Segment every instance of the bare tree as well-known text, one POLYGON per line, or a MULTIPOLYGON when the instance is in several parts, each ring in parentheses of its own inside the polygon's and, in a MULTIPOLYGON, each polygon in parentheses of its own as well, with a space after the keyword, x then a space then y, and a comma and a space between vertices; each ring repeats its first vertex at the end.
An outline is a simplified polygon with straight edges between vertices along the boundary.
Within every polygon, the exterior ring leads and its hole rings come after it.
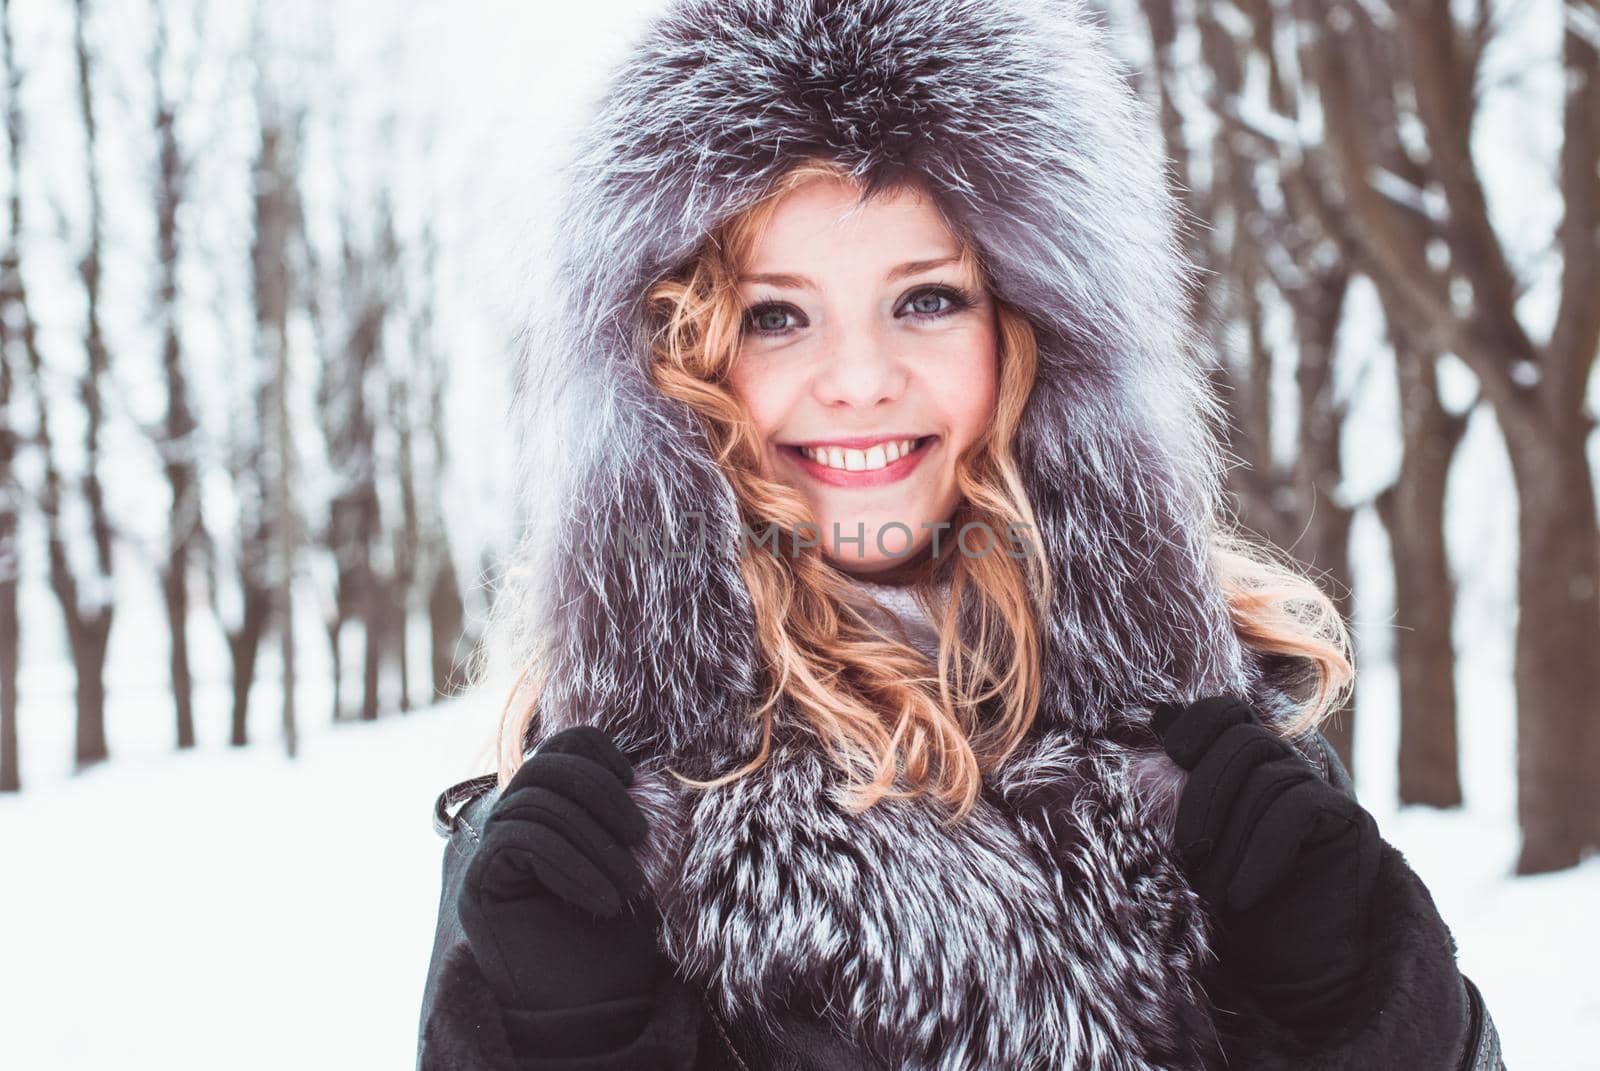
POLYGON ((0 55, 3 65, 9 189, 5 248, 0 254, 0 792, 18 792, 21 788, 18 723, 19 713, 18 668, 20 661, 18 596, 22 557, 17 532, 23 489, 15 469, 19 443, 14 371, 26 363, 37 367, 37 341, 21 272, 22 212, 21 196, 23 123, 20 101, 22 74, 15 57, 9 0, 0 0, 0 55))
POLYGON ((420 283, 418 296, 413 305, 410 335, 414 372, 425 401, 425 444, 429 462, 421 479, 425 506, 418 533, 420 570, 426 584, 431 653, 432 693, 435 699, 451 696, 464 685, 468 652, 463 650, 465 635, 465 610, 442 501, 450 461, 444 411, 449 364, 434 335, 435 274, 441 252, 431 222, 424 223, 418 242, 420 283))
POLYGON ((177 136, 178 105, 191 97, 185 91, 176 100, 167 88, 168 22, 164 0, 152 0, 154 35, 149 67, 153 91, 153 131, 156 149, 154 184, 157 248, 155 309, 161 332, 161 360, 166 392, 166 410, 156 440, 171 498, 165 559, 161 566, 161 585, 170 631, 170 671, 175 709, 177 748, 194 747, 193 679, 189 661, 189 579, 192 557, 202 536, 203 519, 200 507, 199 423, 195 413, 182 342, 178 284, 180 260, 178 215, 186 197, 190 166, 177 136))
POLYGON ((230 468, 239 491, 238 579, 243 609, 238 621, 226 626, 233 660, 234 693, 231 743, 241 746, 247 742, 246 715, 258 652, 269 623, 276 622, 283 644, 285 744, 292 756, 295 750, 292 602, 289 597, 297 537, 289 487, 293 476, 287 413, 289 322, 293 289, 291 258, 303 237, 303 211, 297 183, 300 119, 298 114, 285 116, 270 90, 258 94, 259 143, 252 171, 254 195, 252 258, 252 299, 255 315, 255 378, 250 386, 259 420, 254 428, 236 428, 230 468))
POLYGON ((1409 334, 1405 317, 1391 312, 1386 318, 1396 360, 1404 449, 1400 474, 1378 497, 1375 503, 1393 549, 1395 596, 1395 658, 1401 705, 1398 764, 1400 802, 1448 807, 1462 804, 1457 723, 1457 696, 1454 677, 1456 658, 1451 626, 1456 606, 1455 583, 1444 542, 1445 494, 1450 466, 1467 427, 1472 409, 1453 414, 1441 403, 1437 379, 1439 355, 1409 334))
MULTIPOLYGON (((106 759, 104 666, 113 616, 113 531, 99 475, 101 432, 106 418, 102 386, 109 373, 110 358, 101 322, 101 289, 103 266, 103 211, 93 79, 93 62, 88 42, 88 0, 74 0, 74 50, 79 112, 85 139, 85 174, 88 210, 88 236, 78 268, 85 295, 84 347, 86 360, 77 393, 84 410, 84 462, 78 485, 87 509, 92 558, 89 563, 75 564, 69 552, 69 537, 61 519, 61 477, 53 462, 47 466, 42 506, 47 519, 50 585, 63 611, 76 679, 76 726, 75 765, 79 770, 106 759)), ((46 402, 41 367, 35 366, 40 403, 41 435, 46 402)))
POLYGON ((390 595, 373 559, 381 528, 376 462, 376 417, 368 403, 382 375, 386 324, 391 313, 390 268, 396 255, 392 230, 380 221, 376 248, 364 248, 347 205, 341 216, 341 314, 345 319, 340 342, 326 351, 318 391, 318 410, 335 487, 321 539, 336 563, 335 616, 328 622, 329 641, 337 654, 344 623, 358 615, 363 625, 362 721, 376 719, 379 709, 379 677, 383 649, 391 626, 390 595))
MULTIPOLYGON (((410 601, 418 570, 422 538, 417 469, 417 433, 413 394, 426 357, 418 343, 416 318, 414 314, 405 355, 405 367, 391 367, 389 378, 388 419, 395 443, 395 479, 399 500, 399 521, 391 535, 393 576, 390 584, 395 650, 399 676, 399 708, 403 713, 411 709, 408 635, 410 601)), ((398 240, 393 235, 392 212, 386 209, 383 215, 391 244, 398 249, 398 240)), ((397 284, 394 297, 397 306, 404 307, 406 295, 402 283, 397 284)))
MULTIPOLYGON (((297 467, 292 437, 289 398, 291 378, 290 351, 287 334, 287 309, 274 308, 273 317, 263 340, 272 352, 271 417, 269 424, 273 458, 271 495, 276 563, 273 602, 280 644, 281 694, 281 727, 287 755, 292 758, 298 753, 298 733, 296 707, 297 680, 294 617, 294 587, 295 565, 301 540, 293 489, 297 467)), ((298 168, 289 168, 284 174, 291 182, 298 168)), ((297 226, 294 233, 303 233, 297 226)))

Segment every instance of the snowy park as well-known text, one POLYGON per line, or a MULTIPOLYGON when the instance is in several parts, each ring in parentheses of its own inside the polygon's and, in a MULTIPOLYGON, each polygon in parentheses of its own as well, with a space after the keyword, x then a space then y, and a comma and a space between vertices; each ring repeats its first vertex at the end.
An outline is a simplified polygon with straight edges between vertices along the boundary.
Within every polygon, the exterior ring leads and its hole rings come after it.
MULTIPOLYGON (((435 933, 444 842, 431 825, 435 798, 490 767, 490 748, 510 681, 502 674, 464 686, 497 584, 546 474, 519 474, 510 402, 520 318, 535 306, 553 262, 540 252, 565 150, 627 39, 665 0, 604 0, 558 15, 547 5, 366 1, 237 9, 205 2, 5 4, 5 83, 0 85, 0 1067, 5 1071, 375 1069, 416 1067, 423 988, 435 933)), ((1266 273, 1227 290, 1231 232, 1245 202, 1263 214, 1238 232, 1298 234, 1281 213, 1298 188, 1270 183, 1244 193, 1207 190, 1215 234, 1193 238, 1221 293, 1267 293, 1264 308, 1208 308, 1241 404, 1239 446, 1265 475, 1239 484, 1289 553, 1306 553, 1330 588, 1348 580, 1355 686, 1348 712, 1358 802, 1422 878, 1482 994, 1512 1071, 1591 1071, 1600 1066, 1600 853, 1542 873, 1517 873, 1531 834, 1561 823, 1519 812, 1519 776, 1547 767, 1561 730, 1600 720, 1600 707, 1561 720, 1549 736, 1519 730, 1522 710, 1550 714, 1517 687, 1520 511, 1535 466, 1515 464, 1494 385, 1539 389, 1543 373, 1525 360, 1503 376, 1389 323, 1404 287, 1331 238, 1250 249, 1266 273), (1402 803, 1403 634, 1447 640, 1457 808, 1402 803), (1418 388, 1448 431, 1431 531, 1393 525, 1389 492, 1414 476, 1418 388), (1336 260, 1336 329, 1320 352, 1298 287, 1336 260), (1448 620, 1411 620, 1405 578, 1437 559, 1448 620)), ((1474 83, 1484 90, 1466 152, 1515 295, 1507 320, 1554 365, 1562 295, 1561 100, 1591 91, 1573 70, 1600 53, 1600 18, 1583 0, 1486 0, 1447 4, 1465 40, 1485 41, 1474 83)), ((1292 119, 1249 46, 1250 18, 1274 5, 1178 5, 1172 40, 1162 39, 1166 5, 1113 0, 1106 10, 1139 92, 1174 109, 1162 131, 1197 189, 1224 172, 1216 132, 1230 123, 1252 156, 1251 175, 1283 172, 1335 139, 1313 103, 1292 119), (1209 64, 1220 33, 1241 50, 1237 99, 1217 106, 1209 64)), ((1371 192, 1404 209, 1408 225, 1460 231, 1436 184, 1374 168, 1371 192)), ((1565 444, 1573 470, 1600 471, 1600 388, 1592 357, 1564 364, 1587 408, 1587 436, 1565 444)), ((1383 144, 1406 159, 1427 159, 1429 131, 1413 114, 1383 144)), ((1472 287, 1441 273, 1439 316, 1471 307, 1472 287)), ((1376 33, 1395 17, 1389 0, 1360 0, 1376 33)), ((1426 242, 1421 261, 1441 267, 1446 236, 1426 242)))

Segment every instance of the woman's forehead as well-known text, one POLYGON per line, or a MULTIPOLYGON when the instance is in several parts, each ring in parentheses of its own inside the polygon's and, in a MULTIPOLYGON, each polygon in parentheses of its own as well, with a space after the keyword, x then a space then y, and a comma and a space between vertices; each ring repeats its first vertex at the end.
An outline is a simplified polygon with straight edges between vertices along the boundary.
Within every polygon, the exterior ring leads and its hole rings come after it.
POLYGON ((753 239, 740 276, 777 285, 804 285, 793 278, 807 275, 808 267, 823 269, 841 266, 840 255, 848 256, 847 268, 853 272, 888 278, 959 261, 964 250, 934 204, 915 190, 893 191, 862 202, 856 189, 836 181, 822 180, 806 183, 782 197, 753 239), (761 276, 785 276, 789 279, 765 279, 761 276))

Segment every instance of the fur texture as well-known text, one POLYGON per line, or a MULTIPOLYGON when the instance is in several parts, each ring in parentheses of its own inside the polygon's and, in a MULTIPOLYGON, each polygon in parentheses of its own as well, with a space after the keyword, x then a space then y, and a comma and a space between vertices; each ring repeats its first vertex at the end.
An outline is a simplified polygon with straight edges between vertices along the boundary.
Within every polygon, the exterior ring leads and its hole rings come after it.
POLYGON ((1219 1044, 1204 981, 1211 957, 1207 918, 1166 842, 1180 775, 1145 728, 1152 703, 1229 690, 1252 695, 1269 714, 1284 703, 1238 641, 1208 563, 1207 539, 1218 492, 1217 406, 1184 315, 1187 274, 1152 126, 1103 47, 1100 31, 1076 0, 685 0, 658 17, 614 76, 568 170, 569 193, 553 234, 557 289, 528 329, 519 393, 528 474, 562 473, 553 497, 533 501, 518 612, 526 641, 551 644, 553 670, 530 743, 572 724, 601 725, 639 762, 635 791, 653 830, 639 854, 665 915, 664 948, 730 1020, 808 1004, 889 1067, 1175 1069, 1217 1066, 1219 1044), (1044 698, 1038 727, 963 824, 946 829, 925 805, 886 801, 858 818, 845 815, 832 794, 840 778, 790 711, 781 711, 774 755, 759 773, 708 794, 684 791, 663 769, 704 777, 724 773, 757 753, 757 657, 751 601, 738 570, 735 499, 691 413, 649 385, 641 299, 647 285, 688 258, 710 227, 753 202, 773 176, 812 153, 843 161, 870 187, 913 172, 930 186, 951 224, 985 251, 1001 296, 1030 316, 1039 340, 1039 376, 1024 417, 1019 459, 1058 587, 1046 621, 1044 698))

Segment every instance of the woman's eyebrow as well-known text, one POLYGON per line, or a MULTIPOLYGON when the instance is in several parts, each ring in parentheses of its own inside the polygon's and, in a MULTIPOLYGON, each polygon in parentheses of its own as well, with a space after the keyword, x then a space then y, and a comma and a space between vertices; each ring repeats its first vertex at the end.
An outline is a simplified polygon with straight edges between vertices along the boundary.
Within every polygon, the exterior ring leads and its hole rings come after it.
MULTIPOLYGON (((795 289, 817 289, 816 284, 804 275, 784 273, 758 273, 739 276, 738 282, 743 283, 761 283, 773 286, 795 289)), ((893 281, 958 261, 960 253, 938 258, 910 261, 897 266, 886 273, 885 281, 893 281)))

